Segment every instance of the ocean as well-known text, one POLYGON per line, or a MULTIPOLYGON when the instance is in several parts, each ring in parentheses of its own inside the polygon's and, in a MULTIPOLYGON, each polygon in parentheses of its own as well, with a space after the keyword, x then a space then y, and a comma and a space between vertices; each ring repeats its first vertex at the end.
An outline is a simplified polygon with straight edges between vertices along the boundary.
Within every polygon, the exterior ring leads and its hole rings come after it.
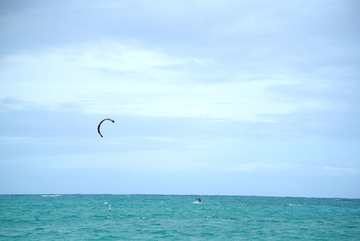
POLYGON ((198 202, 195 195, 82 195, 0 195, 0 240, 360 240, 360 199, 305 198, 283 197, 234 196, 199 196, 203 202, 198 202), (111 213, 108 209, 111 204, 111 213))

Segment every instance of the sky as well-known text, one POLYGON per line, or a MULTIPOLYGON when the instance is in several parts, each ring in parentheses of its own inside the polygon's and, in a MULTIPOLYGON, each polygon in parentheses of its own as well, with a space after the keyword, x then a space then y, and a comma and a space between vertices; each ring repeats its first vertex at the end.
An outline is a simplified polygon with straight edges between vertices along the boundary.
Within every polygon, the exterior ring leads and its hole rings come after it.
POLYGON ((278 196, 342 198, 360 198, 360 14, 360 2, 355 0, 311 0, 231 1, 179 0, 85 1, 2 0, 0 7, 0 194, 169 194, 278 196), (115 123, 105 121, 101 128, 103 139, 97 132, 98 123, 105 118, 113 118, 115 123))

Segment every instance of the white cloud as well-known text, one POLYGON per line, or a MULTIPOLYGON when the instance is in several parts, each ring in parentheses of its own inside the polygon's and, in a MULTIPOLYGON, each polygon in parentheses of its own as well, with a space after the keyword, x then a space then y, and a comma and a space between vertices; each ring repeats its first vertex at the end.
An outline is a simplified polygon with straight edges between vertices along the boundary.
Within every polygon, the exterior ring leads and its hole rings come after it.
POLYGON ((347 174, 345 173, 352 174, 358 174, 360 173, 360 169, 359 168, 349 167, 339 167, 325 166, 321 169, 324 171, 326 171, 330 173, 331 174, 347 174))
POLYGON ((157 141, 166 142, 174 142, 175 140, 174 138, 164 137, 159 137, 153 136, 149 137, 151 136, 146 136, 145 139, 153 140, 157 141))
POLYGON ((211 72, 215 75, 221 76, 224 72, 214 72, 213 68, 218 62, 190 58, 186 59, 173 56, 153 50, 147 50, 137 46, 126 46, 111 42, 104 42, 100 44, 88 44, 84 46, 74 46, 55 50, 51 50, 35 55, 15 55, 6 57, 2 63, 9 66, 0 74, 4 80, 3 89, 0 94, 2 98, 12 98, 45 104, 63 103, 75 101, 85 103, 80 107, 84 113, 115 113, 137 115, 191 117, 201 117, 255 121, 271 121, 258 116, 264 114, 284 114, 293 112, 299 109, 311 109, 323 107, 320 100, 304 100, 297 102, 289 102, 285 99, 278 99, 276 93, 267 90, 271 87, 299 84, 301 80, 291 80, 283 76, 278 79, 269 79, 263 78, 256 81, 248 81, 241 71, 229 81, 208 83, 201 80, 211 72), (202 66, 194 70, 188 68, 189 64, 202 66))

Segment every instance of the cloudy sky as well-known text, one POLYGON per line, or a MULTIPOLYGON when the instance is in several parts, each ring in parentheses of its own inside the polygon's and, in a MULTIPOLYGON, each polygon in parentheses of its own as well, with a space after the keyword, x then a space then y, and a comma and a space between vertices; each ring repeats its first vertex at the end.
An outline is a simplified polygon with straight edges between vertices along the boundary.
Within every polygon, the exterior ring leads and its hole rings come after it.
POLYGON ((22 1, 2 0, 0 7, 0 194, 62 194, 83 193, 146 194, 249 195, 360 198, 360 4, 357 0, 241 1, 145 0, 123 1, 22 1), (103 139, 97 132, 97 125, 103 118, 112 118, 116 123, 104 122, 102 126, 103 139))

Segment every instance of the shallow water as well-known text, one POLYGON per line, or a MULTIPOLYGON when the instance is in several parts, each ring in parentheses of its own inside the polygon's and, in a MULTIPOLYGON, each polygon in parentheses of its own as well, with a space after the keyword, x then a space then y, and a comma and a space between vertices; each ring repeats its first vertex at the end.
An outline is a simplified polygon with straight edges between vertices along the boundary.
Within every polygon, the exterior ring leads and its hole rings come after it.
POLYGON ((231 239, 242 240, 288 240, 292 239, 329 240, 357 240, 360 235, 360 199, 330 199, 310 198, 223 196, 201 196, 203 202, 197 203, 196 196, 174 195, 0 195, 0 239, 35 240, 90 240, 94 239, 109 240, 125 240, 129 239, 142 240, 158 239, 181 240, 227 240, 231 239), (111 204, 111 212, 108 211, 111 204))

